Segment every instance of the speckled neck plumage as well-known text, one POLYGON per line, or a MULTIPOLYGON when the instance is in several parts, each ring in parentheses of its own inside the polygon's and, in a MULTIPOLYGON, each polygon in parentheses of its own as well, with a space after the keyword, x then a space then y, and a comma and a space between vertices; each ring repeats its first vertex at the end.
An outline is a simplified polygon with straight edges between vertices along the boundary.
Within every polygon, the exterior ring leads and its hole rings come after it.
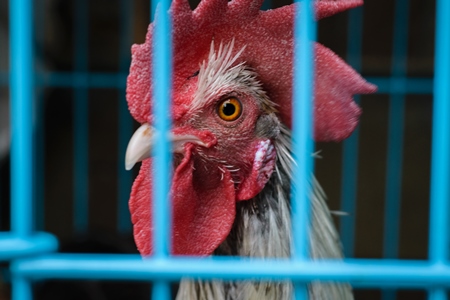
MULTIPOLYGON (((284 125, 275 144, 277 151, 277 163, 276 170, 262 192, 251 200, 238 202, 237 208, 237 215, 232 229, 226 240, 219 246, 213 255, 236 255, 250 257, 285 258, 290 256, 292 239, 291 235, 290 196, 290 181, 291 167, 293 163, 290 146, 290 132, 284 125)), ((292 284, 288 282, 257 282, 245 281, 235 282, 213 281, 202 282, 202 281, 183 280, 181 284, 177 299, 222 300, 277 300, 292 299, 292 284)), ((312 220, 310 246, 311 257, 315 259, 326 258, 342 258, 342 253, 338 235, 331 218, 330 212, 325 201, 325 194, 317 181, 313 179, 313 194, 311 198, 312 220)), ((310 299, 319 300, 349 300, 353 299, 350 285, 329 283, 325 284, 314 283, 309 286, 310 299)))

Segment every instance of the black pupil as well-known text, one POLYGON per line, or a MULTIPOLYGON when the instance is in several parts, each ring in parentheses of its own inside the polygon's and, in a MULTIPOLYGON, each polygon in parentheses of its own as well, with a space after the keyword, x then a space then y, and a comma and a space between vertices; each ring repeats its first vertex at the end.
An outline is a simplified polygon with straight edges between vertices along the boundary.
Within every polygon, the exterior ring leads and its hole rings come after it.
POLYGON ((222 112, 223 110, 224 115, 228 116, 232 116, 236 111, 236 108, 234 104, 227 102, 225 102, 222 107, 222 112))

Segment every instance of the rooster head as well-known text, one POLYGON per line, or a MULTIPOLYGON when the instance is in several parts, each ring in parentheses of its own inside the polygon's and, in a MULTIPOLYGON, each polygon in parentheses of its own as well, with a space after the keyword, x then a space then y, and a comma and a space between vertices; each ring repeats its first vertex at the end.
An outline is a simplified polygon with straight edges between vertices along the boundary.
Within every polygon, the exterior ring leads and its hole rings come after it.
MULTIPOLYGON (((291 5, 268 11, 260 11, 262 0, 203 0, 193 12, 186 0, 174 0, 170 9, 173 26, 173 68, 171 109, 173 125, 171 136, 174 154, 174 172, 171 190, 173 222, 172 233, 172 253, 186 255, 210 255, 228 235, 234 222, 236 202, 251 199, 263 189, 273 172, 277 157, 275 143, 283 126, 291 126, 293 55, 293 28, 296 5, 291 5)), ((151 232, 152 160, 149 156, 153 138, 152 91, 151 65, 153 24, 150 24, 145 44, 132 47, 132 60, 127 85, 127 100, 131 114, 143 126, 134 134, 127 151, 127 168, 131 168, 137 161, 143 161, 139 174, 133 185, 130 203, 135 238, 138 248, 144 256, 152 253, 151 232)), ((341 140, 347 137, 357 125, 360 110, 352 99, 353 94, 374 92, 376 88, 367 82, 329 49, 315 43, 314 136, 317 141, 341 140)), ((361 0, 320 0, 315 2, 317 19, 363 4, 361 0)))

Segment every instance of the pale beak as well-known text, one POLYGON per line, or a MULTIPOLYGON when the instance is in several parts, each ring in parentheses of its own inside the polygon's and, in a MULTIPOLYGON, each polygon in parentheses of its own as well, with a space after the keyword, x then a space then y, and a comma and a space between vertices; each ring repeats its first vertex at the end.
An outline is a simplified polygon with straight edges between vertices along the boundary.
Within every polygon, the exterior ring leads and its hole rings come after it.
MULTIPOLYGON (((153 127, 146 123, 139 127, 136 131, 131 138, 128 144, 125 157, 125 170, 131 170, 136 163, 145 160, 151 156, 153 146, 155 142, 155 136, 158 134, 153 127)), ((172 152, 182 153, 184 149, 184 145, 187 143, 193 143, 205 147, 206 145, 201 139, 194 135, 188 134, 178 135, 170 133, 168 138, 172 145, 172 152)))

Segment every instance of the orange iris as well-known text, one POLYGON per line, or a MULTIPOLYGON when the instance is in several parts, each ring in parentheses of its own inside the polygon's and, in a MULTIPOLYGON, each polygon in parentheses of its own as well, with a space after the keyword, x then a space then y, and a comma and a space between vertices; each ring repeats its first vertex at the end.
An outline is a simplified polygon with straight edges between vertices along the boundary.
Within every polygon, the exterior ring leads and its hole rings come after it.
POLYGON ((218 108, 218 114, 220 118, 226 121, 233 121, 237 119, 241 114, 242 110, 242 106, 240 102, 237 98, 233 97, 231 97, 219 103, 218 108))

